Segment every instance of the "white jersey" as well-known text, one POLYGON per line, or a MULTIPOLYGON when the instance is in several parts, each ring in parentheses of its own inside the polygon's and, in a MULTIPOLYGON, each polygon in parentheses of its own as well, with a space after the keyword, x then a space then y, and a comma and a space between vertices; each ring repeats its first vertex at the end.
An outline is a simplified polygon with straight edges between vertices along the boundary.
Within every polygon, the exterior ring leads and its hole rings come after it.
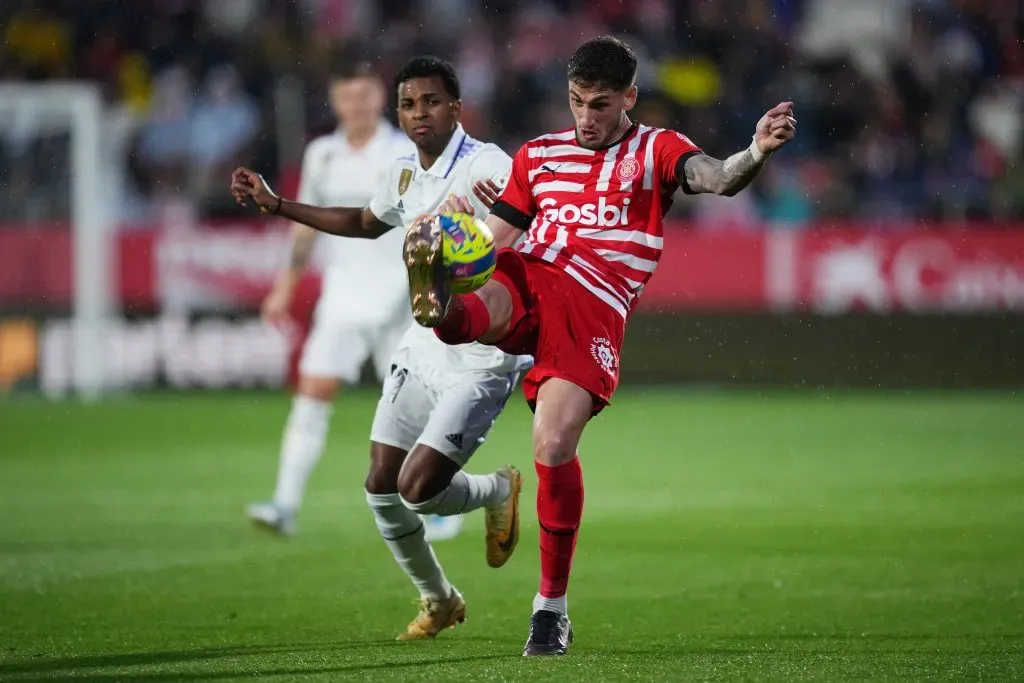
MULTIPOLYGON (((402 306, 408 306, 407 276, 401 259, 402 235, 397 230, 376 240, 320 236, 317 247, 317 258, 324 270, 322 297, 332 316, 369 325, 386 324, 402 306), (374 297, 352 296, 368 282, 374 282, 374 297)), ((415 147, 404 133, 382 119, 370 141, 359 149, 353 149, 342 130, 317 138, 306 146, 297 201, 318 206, 364 207, 370 201, 392 163, 398 158, 415 151, 415 147)))
MULTIPOLYGON (((503 188, 511 168, 511 158, 496 145, 473 139, 459 125, 443 153, 429 169, 423 169, 415 152, 394 162, 368 207, 378 219, 389 225, 403 229, 390 231, 404 238, 404 227, 419 215, 436 211, 451 193, 469 198, 477 217, 485 217, 489 211, 474 195, 471 188, 476 182, 491 179, 503 188)), ((398 344, 394 356, 397 363, 426 374, 482 370, 505 373, 529 366, 533 362, 529 356, 512 356, 492 346, 474 343, 452 346, 440 341, 432 330, 414 324, 398 344)))

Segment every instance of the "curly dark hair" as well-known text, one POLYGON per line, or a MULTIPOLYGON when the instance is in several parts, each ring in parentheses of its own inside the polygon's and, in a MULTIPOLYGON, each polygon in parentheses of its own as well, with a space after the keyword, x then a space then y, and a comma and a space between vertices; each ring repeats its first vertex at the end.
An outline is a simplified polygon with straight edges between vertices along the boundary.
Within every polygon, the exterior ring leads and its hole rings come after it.
POLYGON ((602 36, 585 42, 577 49, 570 59, 568 65, 568 79, 585 87, 602 86, 617 91, 625 90, 634 84, 637 65, 637 59, 631 47, 622 41, 612 36, 602 36))

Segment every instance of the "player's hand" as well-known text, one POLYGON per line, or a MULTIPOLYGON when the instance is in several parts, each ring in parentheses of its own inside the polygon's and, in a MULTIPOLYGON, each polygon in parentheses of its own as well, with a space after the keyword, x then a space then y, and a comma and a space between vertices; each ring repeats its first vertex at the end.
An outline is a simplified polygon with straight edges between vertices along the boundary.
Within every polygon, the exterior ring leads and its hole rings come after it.
POLYGON ((445 201, 438 208, 438 213, 449 213, 456 212, 465 213, 470 215, 474 215, 475 211, 469 199, 463 196, 457 196, 453 193, 450 193, 445 201))
POLYGON ((770 110, 760 119, 755 130, 754 141, 760 151, 764 154, 769 154, 780 148, 795 136, 797 122, 793 115, 793 102, 782 102, 770 110))
POLYGON ((489 180, 476 182, 473 187, 473 193, 484 206, 489 210, 491 209, 500 196, 502 189, 493 179, 487 179, 489 180))
POLYGON ((293 324, 289 311, 292 295, 291 289, 276 283, 270 292, 263 301, 261 307, 261 317, 269 324, 283 331, 288 331, 293 324))
POLYGON ((250 199, 255 203, 261 213, 265 214, 273 211, 279 200, 278 196, 274 193, 261 175, 243 167, 239 167, 231 175, 231 192, 237 202, 245 207, 250 199))

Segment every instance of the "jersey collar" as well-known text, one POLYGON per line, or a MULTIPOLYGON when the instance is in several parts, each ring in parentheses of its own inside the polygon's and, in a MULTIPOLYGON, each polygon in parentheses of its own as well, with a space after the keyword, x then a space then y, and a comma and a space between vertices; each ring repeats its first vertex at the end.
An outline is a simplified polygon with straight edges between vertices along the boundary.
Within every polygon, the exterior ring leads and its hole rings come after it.
POLYGON ((445 149, 435 162, 426 172, 429 174, 439 178, 448 178, 466 143, 468 137, 461 124, 457 124, 456 128, 445 149))

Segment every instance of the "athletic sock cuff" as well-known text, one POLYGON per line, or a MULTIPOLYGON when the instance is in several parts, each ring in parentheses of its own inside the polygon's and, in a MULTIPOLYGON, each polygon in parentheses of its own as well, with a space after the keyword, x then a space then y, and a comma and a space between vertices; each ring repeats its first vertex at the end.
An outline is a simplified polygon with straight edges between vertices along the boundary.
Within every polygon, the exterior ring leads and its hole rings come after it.
POLYGON ((375 494, 364 490, 367 503, 372 507, 394 507, 403 505, 400 495, 398 493, 386 494, 375 494))
POLYGON ((538 478, 543 479, 555 484, 579 481, 582 477, 582 470, 580 461, 577 455, 571 461, 555 466, 549 466, 535 461, 535 467, 538 478))
POLYGON ((472 342, 485 334, 490 326, 490 313, 482 298, 475 293, 452 296, 446 316, 434 330, 435 334, 439 339, 447 344, 454 345, 472 342))

